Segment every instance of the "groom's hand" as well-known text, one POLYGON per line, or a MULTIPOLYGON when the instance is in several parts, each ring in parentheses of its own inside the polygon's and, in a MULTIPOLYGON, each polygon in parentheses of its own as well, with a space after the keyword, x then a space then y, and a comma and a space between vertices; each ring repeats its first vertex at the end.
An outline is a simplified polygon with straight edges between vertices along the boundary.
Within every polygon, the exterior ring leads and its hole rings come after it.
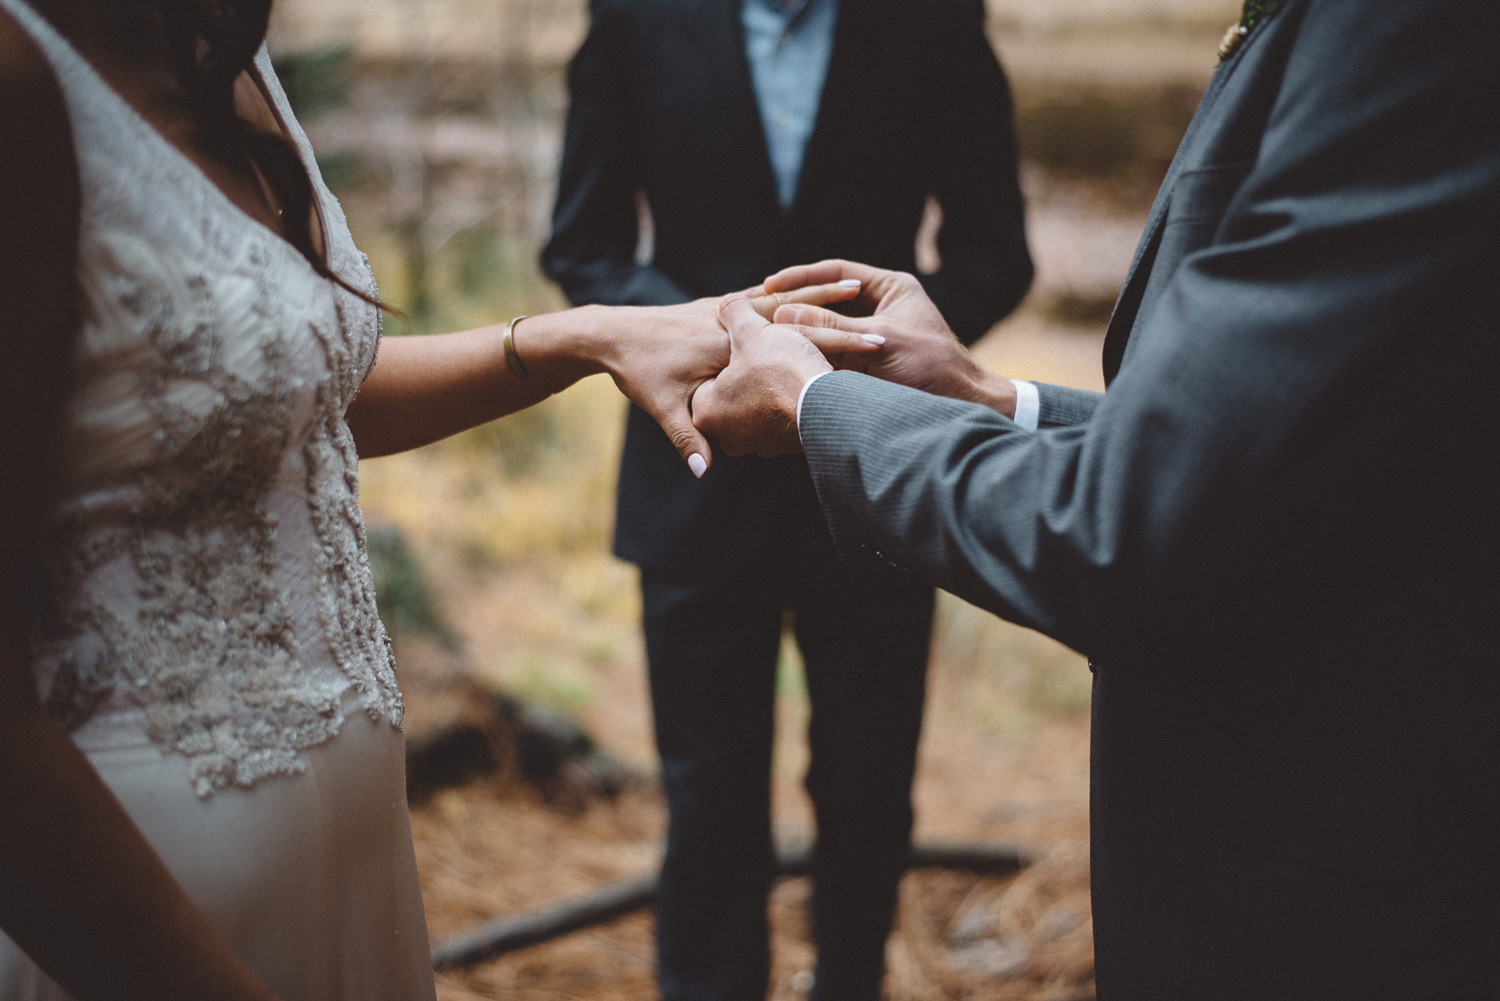
POLYGON ((703 383, 694 394, 691 405, 695 425, 731 455, 753 454, 769 456, 801 451, 796 420, 797 401, 804 384, 813 376, 833 370, 825 352, 844 357, 876 349, 874 341, 855 333, 819 329, 811 339, 789 326, 772 324, 759 313, 752 299, 742 294, 727 297, 719 307, 720 320, 729 334, 731 348, 729 364, 718 376, 703 383))
POLYGON ((860 294, 849 301, 849 306, 864 316, 846 316, 814 305, 795 303, 779 307, 773 316, 777 323, 792 325, 811 338, 834 331, 880 338, 884 345, 875 351, 845 356, 838 365, 939 395, 983 404, 1008 417, 1015 417, 1015 385, 983 369, 957 339, 914 275, 831 259, 817 264, 788 268, 767 279, 763 287, 769 295, 790 296, 803 287, 826 287, 842 281, 859 280, 860 294))

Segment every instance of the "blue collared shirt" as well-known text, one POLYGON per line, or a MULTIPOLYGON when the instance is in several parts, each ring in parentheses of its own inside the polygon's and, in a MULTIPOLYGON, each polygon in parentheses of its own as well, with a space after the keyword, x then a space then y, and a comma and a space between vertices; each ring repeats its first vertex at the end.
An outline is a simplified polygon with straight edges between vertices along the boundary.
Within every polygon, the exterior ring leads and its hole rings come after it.
POLYGON ((814 128, 833 47, 839 0, 743 0, 741 14, 750 73, 782 209, 789 208, 795 198, 807 144, 814 128))

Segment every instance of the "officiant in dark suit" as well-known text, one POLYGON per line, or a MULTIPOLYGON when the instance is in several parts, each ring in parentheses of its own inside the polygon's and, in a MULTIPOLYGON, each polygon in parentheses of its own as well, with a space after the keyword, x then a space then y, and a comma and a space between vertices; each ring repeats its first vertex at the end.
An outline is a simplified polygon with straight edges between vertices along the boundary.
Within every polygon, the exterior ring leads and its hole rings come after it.
POLYGON ((766 289, 859 277, 872 317, 848 318, 803 306, 781 307, 777 320, 884 336, 863 367, 929 392, 830 367, 793 327, 766 324, 740 298, 720 309, 731 325, 732 364, 694 399, 695 421, 731 450, 804 451, 837 545, 849 559, 898 563, 966 599, 1088 653, 1094 669, 1092 763, 1093 908, 1100 1001, 1284 999, 1375 1001, 1495 998, 1500 987, 1500 627, 1500 281, 1500 16, 1494 4, 1453 0, 1256 0, 1223 45, 1224 59, 1164 181, 1106 336, 1104 395, 1043 386, 1026 430, 1014 386, 974 365, 911 278, 837 262, 775 276, 766 289))
MULTIPOLYGON (((929 196, 941 205, 940 269, 921 280, 966 342, 976 339, 1017 304, 1030 282, 1007 83, 986 38, 981 0, 594 0, 591 29, 570 70, 571 101, 552 237, 543 264, 574 304, 669 304, 744 289, 785 264, 838 254, 914 271, 916 234, 929 196), (652 252, 638 253, 642 201, 652 221, 652 252)), ((932 589, 890 569, 848 570, 836 559, 802 457, 730 459, 718 454, 709 476, 697 481, 657 425, 632 408, 620 471, 615 553, 639 565, 653 707, 670 823, 657 906, 660 984, 666 999, 761 999, 768 985, 767 896, 772 876, 769 791, 776 667, 787 612, 804 660, 811 707, 809 791, 817 818, 812 928, 818 951, 814 998, 877 999, 896 889, 909 849, 913 775, 933 609, 932 589)))

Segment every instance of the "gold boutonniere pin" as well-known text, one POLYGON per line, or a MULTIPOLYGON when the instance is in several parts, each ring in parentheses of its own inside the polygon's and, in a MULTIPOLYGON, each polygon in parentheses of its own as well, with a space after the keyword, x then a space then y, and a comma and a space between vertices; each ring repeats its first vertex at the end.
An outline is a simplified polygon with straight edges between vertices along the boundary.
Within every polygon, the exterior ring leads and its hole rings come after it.
POLYGON ((1234 54, 1257 23, 1273 15, 1282 5, 1281 0, 1245 0, 1241 20, 1227 30, 1219 46, 1218 53, 1221 62, 1234 54))

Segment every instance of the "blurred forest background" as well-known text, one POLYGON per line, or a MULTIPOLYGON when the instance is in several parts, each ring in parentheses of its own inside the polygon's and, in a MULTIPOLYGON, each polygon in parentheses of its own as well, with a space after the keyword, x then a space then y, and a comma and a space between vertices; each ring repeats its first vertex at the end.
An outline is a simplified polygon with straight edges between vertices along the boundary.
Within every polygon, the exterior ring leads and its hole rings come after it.
MULTIPOLYGON (((414 832, 435 941, 502 914, 533 910, 656 866, 662 830, 633 571, 608 555, 624 403, 607 379, 598 376, 530 411, 411 454, 363 463, 362 491, 382 605, 408 698, 414 832)), ((387 299, 410 317, 386 322, 388 336, 456 329, 563 306, 536 264, 548 227, 566 101, 565 66, 587 27, 586 0, 277 0, 270 45, 282 76, 387 299)), ((1081 656, 942 595, 916 795, 918 838, 1023 843, 1036 860, 1014 878, 915 870, 903 884, 901 911, 889 949, 888 997, 902 1001, 974 997, 1066 1001, 1093 997, 1087 870, 1088 673, 1081 656)), ((1013 85, 1036 281, 1025 303, 977 347, 983 362, 1006 375, 1099 388, 1101 335, 1157 185, 1215 65, 1218 39, 1239 13, 1234 0, 989 0, 989 32, 1013 85)), ((439 977, 439 998, 642 999, 654 997, 650 914, 643 913, 439 977)), ((779 684, 775 831, 784 844, 806 843, 813 831, 801 785, 807 705, 795 648, 786 645, 779 684)), ((774 892, 774 998, 804 997, 813 963, 803 912, 808 886, 794 878, 774 892)), ((934 267, 931 212, 919 259, 934 267)))

